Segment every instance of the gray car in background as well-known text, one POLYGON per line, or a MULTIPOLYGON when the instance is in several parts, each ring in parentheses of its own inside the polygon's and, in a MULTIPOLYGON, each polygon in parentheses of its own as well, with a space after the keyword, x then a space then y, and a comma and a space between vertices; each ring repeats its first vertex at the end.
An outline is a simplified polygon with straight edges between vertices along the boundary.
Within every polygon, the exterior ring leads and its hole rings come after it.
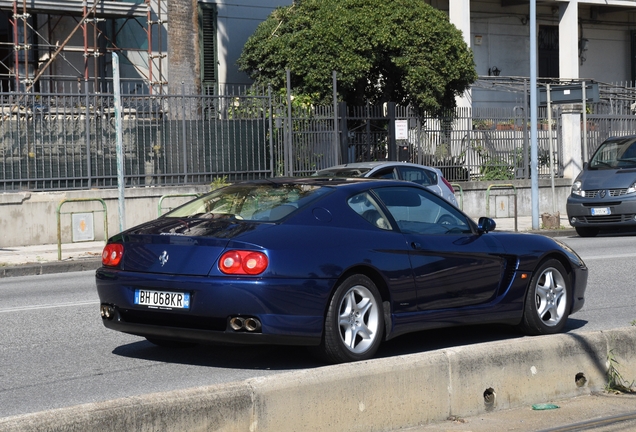
POLYGON ((395 179, 410 181, 422 185, 451 203, 456 207, 459 207, 454 193, 454 189, 450 183, 445 179, 442 173, 438 168, 411 163, 395 162, 361 162, 338 165, 320 170, 313 174, 313 176, 327 177, 361 177, 395 179))
POLYGON ((570 223, 581 237, 594 237, 603 229, 636 230, 636 135, 631 136, 613 137, 605 140, 599 147, 573 183, 571 193, 567 201, 567 209, 568 219, 570 223))

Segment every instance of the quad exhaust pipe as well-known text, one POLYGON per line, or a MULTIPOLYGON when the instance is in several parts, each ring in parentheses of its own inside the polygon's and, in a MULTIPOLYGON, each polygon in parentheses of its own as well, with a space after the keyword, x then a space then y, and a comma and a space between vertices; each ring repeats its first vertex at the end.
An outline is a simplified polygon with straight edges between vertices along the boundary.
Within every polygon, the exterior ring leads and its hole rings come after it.
POLYGON ((111 320, 113 319, 115 314, 115 310, 113 306, 105 304, 101 304, 103 305, 100 305, 100 314, 102 318, 103 319, 107 320, 111 320))
POLYGON ((255 332, 261 330, 261 322, 256 318, 250 317, 246 318, 238 316, 231 318, 229 322, 230 324, 230 328, 235 331, 240 331, 244 330, 250 332, 255 332))

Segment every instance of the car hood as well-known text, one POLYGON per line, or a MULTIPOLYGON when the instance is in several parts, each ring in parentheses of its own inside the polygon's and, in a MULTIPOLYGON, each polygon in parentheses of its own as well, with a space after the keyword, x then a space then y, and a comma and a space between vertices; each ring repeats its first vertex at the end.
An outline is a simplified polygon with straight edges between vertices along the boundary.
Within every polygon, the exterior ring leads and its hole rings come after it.
POLYGON ((585 170, 579 179, 581 181, 583 190, 612 189, 628 188, 630 186, 636 181, 636 169, 629 168, 631 169, 619 169, 585 170))
POLYGON ((248 232, 266 228, 271 224, 263 224, 233 220, 218 220, 161 218, 128 230, 110 240, 124 243, 124 253, 121 266, 122 270, 128 271, 186 275, 203 276, 208 274, 229 242, 248 232))

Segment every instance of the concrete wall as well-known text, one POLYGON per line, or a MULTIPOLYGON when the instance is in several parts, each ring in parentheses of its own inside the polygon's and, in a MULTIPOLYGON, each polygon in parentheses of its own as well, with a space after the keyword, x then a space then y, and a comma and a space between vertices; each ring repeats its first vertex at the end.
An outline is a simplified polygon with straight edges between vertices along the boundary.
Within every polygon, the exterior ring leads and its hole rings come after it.
MULTIPOLYGON (((58 242, 57 216, 59 211, 61 243, 72 243, 72 213, 93 213, 93 223, 96 241, 105 238, 104 224, 106 217, 108 222, 108 237, 120 232, 118 205, 118 191, 113 189, 54 192, 21 192, 0 194, 0 247, 54 244, 58 242), (68 201, 60 205, 63 200, 86 200, 91 199, 96 201, 68 201), (103 212, 103 206, 100 199, 106 204, 106 213, 103 212)), ((202 193, 210 190, 208 186, 169 188, 156 187, 126 188, 125 196, 126 227, 131 227, 157 217, 160 198, 165 195, 202 193)), ((168 206, 172 208, 194 197, 171 197, 163 200, 164 214, 168 206)))
MULTIPOLYGON (((481 216, 488 216, 494 218, 514 217, 515 213, 514 198, 515 190, 517 195, 517 216, 532 216, 532 199, 531 182, 527 180, 514 180, 512 181, 473 182, 465 182, 459 183, 462 189, 456 188, 456 196, 461 208, 470 216, 475 219, 481 216)), ((570 192, 572 179, 555 179, 554 194, 549 179, 539 180, 539 213, 553 213, 557 210, 562 215, 566 215, 566 202, 570 192)))
POLYGON ((0 419, 0 431, 101 431, 249 431, 253 432, 318 431, 336 431, 363 432, 395 430, 445 420, 450 416, 463 417, 584 395, 603 390, 607 382, 610 351, 618 364, 618 372, 630 383, 636 376, 636 327, 606 331, 523 338, 464 346, 414 354, 298 371, 250 379, 240 382, 140 396, 0 419))
MULTIPOLYGON (((72 213, 92 213, 96 241, 105 238, 103 205, 97 199, 102 199, 107 208, 106 215, 108 222, 108 237, 120 232, 117 189, 101 190, 68 191, 62 192, 21 192, 0 194, 0 247, 54 244, 58 242, 57 216, 59 211, 61 243, 72 243, 73 236, 72 213), (63 200, 85 200, 92 199, 96 201, 68 201, 60 205, 63 200)), ((532 215, 531 202, 531 186, 529 181, 511 181, 504 184, 512 184, 515 188, 510 187, 487 189, 490 185, 504 182, 470 182, 460 183, 461 189, 457 189, 456 194, 459 204, 469 216, 476 218, 489 215, 494 218, 514 218, 514 193, 516 187, 518 216, 528 216, 532 215), (486 196, 489 196, 489 205, 486 204, 486 196)), ((193 194, 209 191, 209 186, 187 186, 183 187, 153 187, 127 188, 125 192, 125 222, 127 228, 158 217, 158 205, 161 197, 179 194, 193 194)), ((556 210, 565 215, 565 204, 570 191, 571 179, 555 179, 555 194, 556 210)), ((539 192, 539 213, 553 213, 552 192, 549 180, 541 180, 539 192)), ((194 197, 168 197, 163 200, 163 213, 194 197)))

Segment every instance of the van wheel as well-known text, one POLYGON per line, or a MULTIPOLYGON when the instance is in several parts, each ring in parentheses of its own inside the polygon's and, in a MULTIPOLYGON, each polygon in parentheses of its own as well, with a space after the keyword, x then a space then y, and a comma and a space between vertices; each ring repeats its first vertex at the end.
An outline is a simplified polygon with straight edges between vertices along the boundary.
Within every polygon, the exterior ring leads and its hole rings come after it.
POLYGON ((577 233, 580 237, 594 237, 599 234, 600 229, 598 228, 582 227, 576 227, 575 229, 577 233))

